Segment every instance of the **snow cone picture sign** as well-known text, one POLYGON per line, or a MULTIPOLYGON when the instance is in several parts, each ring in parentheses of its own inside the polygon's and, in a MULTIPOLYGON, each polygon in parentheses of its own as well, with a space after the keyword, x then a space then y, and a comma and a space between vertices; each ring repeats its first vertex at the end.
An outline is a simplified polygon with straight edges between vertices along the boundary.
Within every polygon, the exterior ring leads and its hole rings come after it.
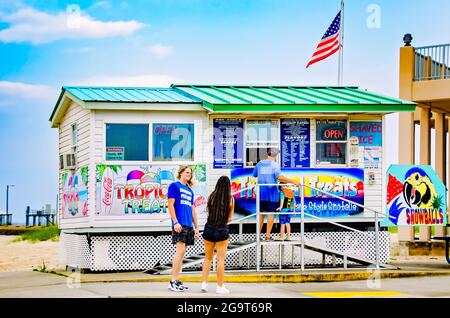
POLYGON ((382 222, 382 226, 412 226, 416 225, 437 226, 441 226, 447 224, 446 219, 446 188, 431 166, 423 165, 418 166, 410 165, 391 165, 387 172, 387 178, 386 207, 387 216, 382 222))

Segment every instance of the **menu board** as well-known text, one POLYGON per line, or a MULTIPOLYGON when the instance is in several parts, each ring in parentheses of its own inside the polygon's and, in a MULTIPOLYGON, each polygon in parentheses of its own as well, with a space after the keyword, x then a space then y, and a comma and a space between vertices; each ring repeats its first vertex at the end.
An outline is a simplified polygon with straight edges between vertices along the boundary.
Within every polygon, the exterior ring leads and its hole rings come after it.
POLYGON ((243 168, 243 119, 223 118, 213 120, 214 136, 214 155, 213 168, 243 168))
POLYGON ((282 168, 287 168, 310 167, 310 120, 308 119, 288 118, 290 119, 281 119, 281 164, 282 168))

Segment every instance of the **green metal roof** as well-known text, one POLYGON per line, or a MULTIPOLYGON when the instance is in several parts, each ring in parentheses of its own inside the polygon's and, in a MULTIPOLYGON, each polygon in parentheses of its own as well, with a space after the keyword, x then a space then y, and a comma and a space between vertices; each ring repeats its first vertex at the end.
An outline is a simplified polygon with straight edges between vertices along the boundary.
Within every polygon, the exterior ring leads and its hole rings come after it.
POLYGON ((72 86, 63 86, 63 92, 67 91, 79 99, 86 102, 121 102, 144 103, 201 103, 202 101, 194 97, 189 96, 183 92, 170 88, 156 88, 134 87, 94 87, 72 86))
POLYGON ((267 86, 245 85, 174 85, 169 88, 129 87, 64 86, 51 115, 50 120, 53 126, 60 120, 67 105, 66 97, 76 98, 87 107, 100 108, 104 105, 110 109, 116 109, 106 103, 125 103, 117 109, 139 109, 150 110, 149 106, 171 104, 176 108, 177 104, 181 107, 192 110, 207 110, 211 112, 224 113, 232 113, 279 112, 283 113, 296 112, 310 113, 315 112, 354 113, 389 113, 403 111, 415 111, 415 103, 370 92, 353 87, 313 86, 267 86), (192 105, 199 107, 194 109, 192 105))
POLYGON ((238 85, 234 86, 224 85, 173 85, 171 86, 203 101, 203 106, 211 111, 218 112, 322 112, 381 112, 414 111, 415 103, 370 92, 353 87, 311 86, 246 86, 238 85))
POLYGON ((82 103, 91 104, 95 109, 95 104, 100 103, 103 105, 109 103, 113 103, 114 107, 110 109, 120 109, 120 103, 126 103, 128 109, 149 109, 147 105, 161 105, 170 104, 175 107, 178 105, 189 108, 189 105, 197 104, 200 110, 205 110, 202 106, 203 101, 180 90, 173 88, 127 87, 108 87, 86 86, 63 86, 61 92, 50 117, 53 128, 59 122, 68 104, 63 101, 67 100, 67 96, 72 96, 68 99, 77 99, 82 103), (127 104, 131 103, 134 105, 127 104))

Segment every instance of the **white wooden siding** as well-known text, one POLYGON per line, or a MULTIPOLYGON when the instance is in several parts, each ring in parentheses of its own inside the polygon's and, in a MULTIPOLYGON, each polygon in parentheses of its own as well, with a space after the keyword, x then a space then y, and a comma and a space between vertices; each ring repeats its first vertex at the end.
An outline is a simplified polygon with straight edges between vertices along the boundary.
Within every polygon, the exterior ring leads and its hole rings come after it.
MULTIPOLYGON (((82 107, 74 102, 71 102, 59 126, 59 155, 71 152, 72 150, 72 125, 76 123, 77 129, 76 162, 76 169, 89 165, 90 137, 90 111, 82 108, 82 107)), ((59 205, 58 208, 59 213, 60 227, 65 229, 83 226, 90 220, 86 217, 81 217, 65 219, 62 218, 62 200, 58 200, 59 205)), ((59 196, 61 199, 62 191, 62 181, 61 176, 64 171, 60 171, 59 176, 59 196)), ((89 195, 92 189, 88 186, 88 198, 87 203, 89 214, 90 212, 90 204, 89 195)))

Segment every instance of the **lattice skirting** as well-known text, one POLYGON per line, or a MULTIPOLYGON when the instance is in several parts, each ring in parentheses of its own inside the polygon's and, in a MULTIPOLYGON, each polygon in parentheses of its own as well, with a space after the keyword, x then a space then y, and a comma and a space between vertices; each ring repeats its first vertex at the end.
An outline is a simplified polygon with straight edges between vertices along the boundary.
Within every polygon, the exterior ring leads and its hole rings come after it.
MULTIPOLYGON (((159 263, 163 264, 170 263, 175 252, 175 247, 171 242, 171 235, 152 236, 148 235, 118 235, 92 236, 89 243, 86 235, 62 233, 60 243, 60 262, 69 266, 95 271, 144 270, 151 268, 159 263)), ((360 256, 375 261, 375 245, 374 232, 305 232, 306 241, 312 244, 326 247, 338 251, 360 256)), ((300 266, 300 248, 285 246, 280 250, 278 245, 265 245, 262 250, 262 261, 261 268, 268 268, 279 267, 280 251, 283 265, 289 265, 300 266)), ((252 268, 256 267, 256 246, 241 252, 237 252, 227 256, 225 265, 227 269, 252 268)), ((389 231, 379 231, 380 243, 380 262, 387 263, 390 257, 389 231)), ((322 265, 322 254, 305 249, 305 266, 322 265)), ((186 256, 202 253, 204 249, 203 240, 197 240, 194 246, 188 246, 186 256)), ((255 240, 255 234, 243 234, 244 241, 255 240)), ((232 234, 229 242, 239 242, 239 234, 232 234)), ((333 261, 331 256, 325 256, 325 264, 331 265, 333 261)), ((292 233, 291 238, 295 240, 300 240, 300 233, 292 233)), ((201 265, 184 270, 201 270, 201 265)), ((336 264, 342 264, 342 259, 336 259, 336 264)))

